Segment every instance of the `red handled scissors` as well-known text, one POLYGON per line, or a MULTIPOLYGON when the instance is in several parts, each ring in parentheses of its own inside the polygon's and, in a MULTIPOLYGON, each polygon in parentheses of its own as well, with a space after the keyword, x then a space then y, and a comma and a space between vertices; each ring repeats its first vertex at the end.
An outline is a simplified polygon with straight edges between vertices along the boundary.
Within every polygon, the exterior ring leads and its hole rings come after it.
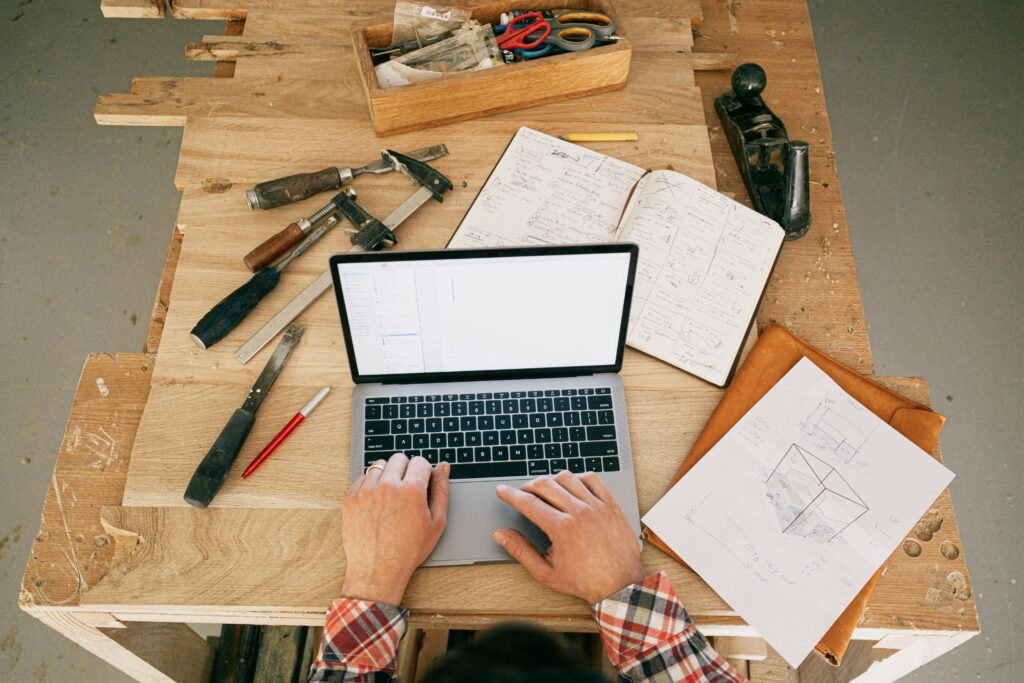
POLYGON ((551 31, 551 25, 540 12, 529 12, 514 18, 508 25, 501 36, 497 38, 497 45, 504 50, 521 49, 533 49, 545 42, 551 31))

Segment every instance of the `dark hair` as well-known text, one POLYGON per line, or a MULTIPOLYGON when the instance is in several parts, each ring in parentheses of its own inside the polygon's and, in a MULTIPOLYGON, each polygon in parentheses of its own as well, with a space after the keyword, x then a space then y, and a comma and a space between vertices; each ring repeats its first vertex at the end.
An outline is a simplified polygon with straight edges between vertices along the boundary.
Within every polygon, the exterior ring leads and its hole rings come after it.
POLYGON ((464 646, 452 649, 429 668, 422 679, 423 683, 609 683, 608 679, 600 673, 587 668, 578 652, 571 651, 566 645, 544 629, 526 623, 503 623, 483 633, 464 646))

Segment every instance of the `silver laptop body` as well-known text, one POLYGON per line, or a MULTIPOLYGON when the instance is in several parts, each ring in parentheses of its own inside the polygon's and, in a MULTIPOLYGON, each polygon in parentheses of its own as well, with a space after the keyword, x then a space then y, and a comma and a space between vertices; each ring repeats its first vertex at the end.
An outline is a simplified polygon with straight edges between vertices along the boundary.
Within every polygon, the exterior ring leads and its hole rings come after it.
POLYGON ((634 244, 338 254, 330 262, 355 387, 352 398, 351 478, 358 478, 369 464, 397 452, 426 457, 433 465, 446 460, 453 470, 447 529, 425 565, 430 566, 510 561, 492 538, 494 530, 504 527, 518 529, 543 550, 549 543, 541 531, 494 495, 498 483, 517 486, 533 477, 563 470, 599 472, 618 500, 638 537, 640 524, 623 385, 619 377, 637 256, 634 244))

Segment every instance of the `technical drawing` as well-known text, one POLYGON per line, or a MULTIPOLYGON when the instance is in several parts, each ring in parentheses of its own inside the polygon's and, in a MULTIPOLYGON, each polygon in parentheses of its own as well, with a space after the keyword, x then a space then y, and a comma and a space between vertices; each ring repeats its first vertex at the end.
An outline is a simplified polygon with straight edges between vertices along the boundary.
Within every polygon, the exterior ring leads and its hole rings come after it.
POLYGON ((819 543, 828 543, 837 537, 851 524, 868 511, 869 507, 838 472, 834 467, 793 443, 765 481, 767 499, 774 511, 782 533, 798 536, 819 543))
POLYGON ((801 431, 807 435, 800 443, 804 448, 823 454, 829 454, 846 463, 851 461, 869 437, 862 430, 830 407, 827 401, 822 401, 818 406, 801 424, 801 431))

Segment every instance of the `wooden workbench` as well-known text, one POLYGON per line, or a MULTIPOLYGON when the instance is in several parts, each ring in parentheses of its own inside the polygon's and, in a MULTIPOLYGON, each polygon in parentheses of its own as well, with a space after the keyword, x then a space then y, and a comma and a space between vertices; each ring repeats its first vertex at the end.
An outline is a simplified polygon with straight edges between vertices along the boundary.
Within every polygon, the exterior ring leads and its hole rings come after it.
MULTIPOLYGON (((328 0, 185 0, 170 7, 177 17, 230 19, 226 33, 187 47, 187 58, 217 61, 216 78, 139 78, 129 93, 99 98, 95 119, 107 125, 185 125, 176 183, 184 194, 143 352, 90 356, 86 362, 23 583, 22 608, 124 671, 142 680, 205 680, 211 648, 182 622, 318 623, 341 579, 338 509, 348 466, 328 446, 345 442, 338 428, 349 408, 341 402, 307 429, 326 454, 311 456, 311 464, 336 470, 319 494, 291 495, 304 483, 267 476, 248 489, 226 487, 213 508, 198 512, 182 505, 176 479, 196 461, 188 446, 208 443, 262 365, 263 355, 242 370, 229 355, 236 343, 202 355, 190 347, 186 333, 196 314, 239 283, 241 243, 252 244, 280 227, 280 212, 246 212, 240 191, 261 179, 372 156, 384 143, 402 149, 444 140, 452 150, 451 160, 439 164, 464 190, 399 232, 405 248, 427 247, 452 230, 500 151, 495 145, 524 123, 579 129, 583 110, 592 128, 608 121, 641 131, 640 146, 606 150, 639 164, 667 163, 744 201, 745 190, 710 103, 728 88, 729 71, 713 69, 756 60, 770 74, 766 98, 795 136, 811 143, 813 229, 803 240, 787 244, 759 313, 759 321, 776 320, 841 361, 869 375, 873 367, 839 187, 808 12, 803 0, 735 3, 711 0, 619 2, 625 22, 651 38, 629 34, 637 48, 629 90, 516 112, 381 142, 368 133, 367 119, 348 47, 348 27, 390 13, 390 0, 356 0, 337 10, 328 0), (171 423, 163 416, 195 405, 189 418, 171 423), (160 450, 166 432, 177 440, 160 450)), ((892 680, 974 636, 980 628, 948 490, 938 500, 907 551, 899 548, 887 562, 842 668, 830 669, 812 656, 798 671, 788 671, 775 654, 746 640, 756 636, 696 575, 672 565, 673 581, 699 626, 738 658, 753 651, 748 670, 754 680, 892 680)), ((483 589, 445 598, 443 571, 421 572, 409 590, 414 623, 431 628, 484 626, 508 614, 532 614, 539 622, 565 631, 593 628, 581 606, 538 589, 513 565, 466 574, 489 579, 483 589)), ((674 471, 718 395, 634 351, 626 369, 633 436, 648 440, 666 473, 674 471), (681 405, 693 423, 659 442, 653 416, 681 405)), ((318 374, 347 377, 343 357, 328 333, 337 320, 313 308, 308 346, 324 353, 293 361, 271 400, 291 408, 318 374)), ((103 0, 106 16, 160 16, 165 9, 160 0, 103 0)), ((369 209, 383 216, 409 189, 392 178, 375 185, 369 209)), ((928 403, 927 384, 917 378, 881 378, 909 398, 928 403)), ((642 503, 660 496, 664 482, 639 481, 642 503)), ((651 567, 670 567, 664 555, 648 547, 644 562, 651 567)), ((312 276, 318 266, 299 263, 301 275, 312 276)))

